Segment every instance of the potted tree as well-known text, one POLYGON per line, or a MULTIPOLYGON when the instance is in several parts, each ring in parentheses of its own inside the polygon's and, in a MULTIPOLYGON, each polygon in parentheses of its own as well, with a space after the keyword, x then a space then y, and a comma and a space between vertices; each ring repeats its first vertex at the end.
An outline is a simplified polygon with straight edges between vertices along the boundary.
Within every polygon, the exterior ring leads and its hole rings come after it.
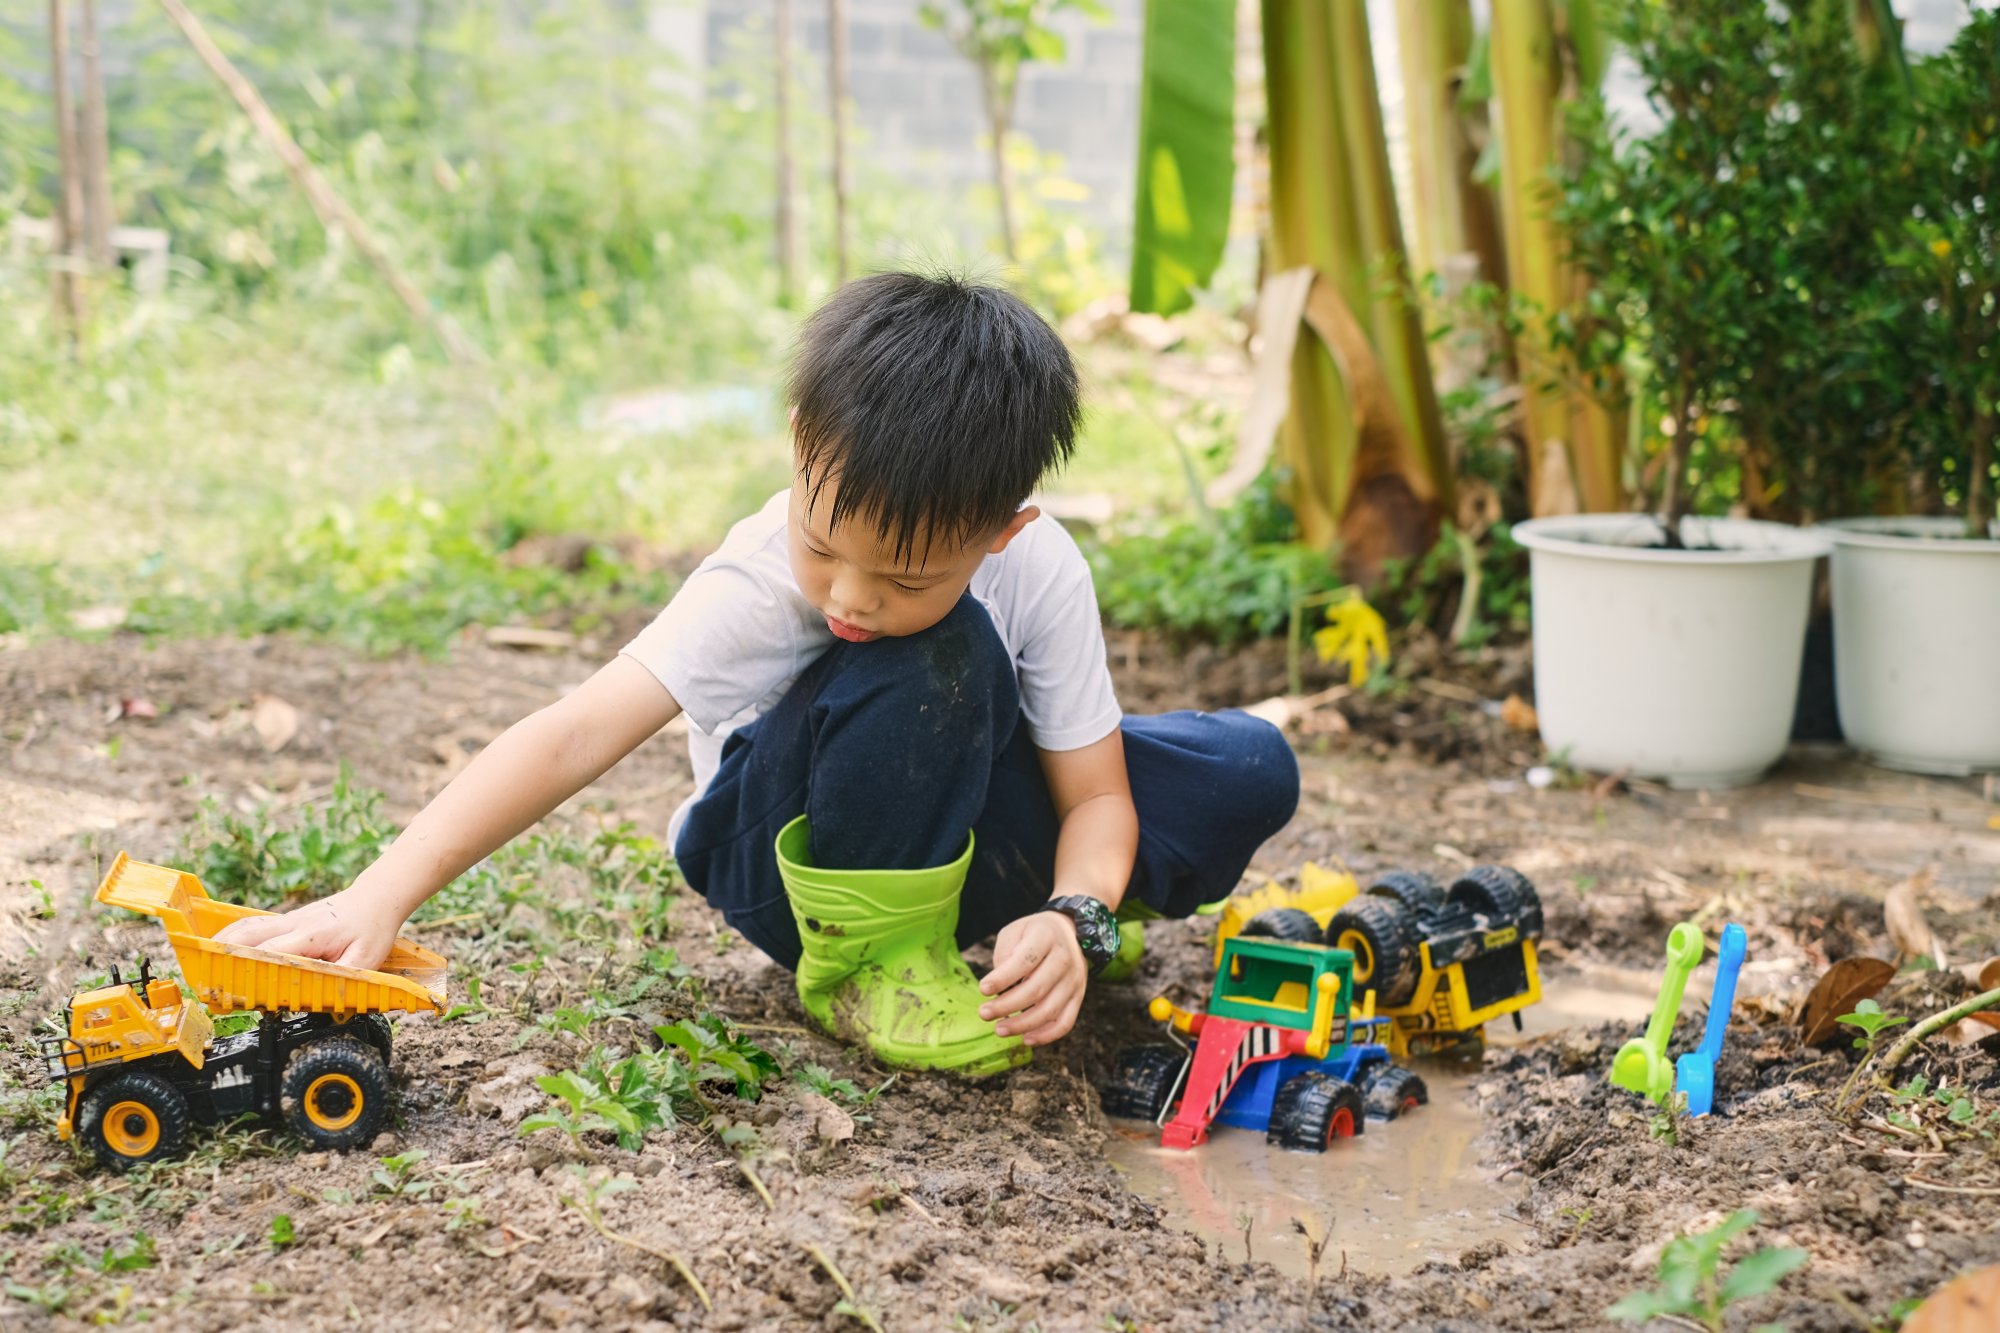
POLYGON ((1626 36, 1659 123, 1645 132, 1620 131, 1600 120, 1584 137, 1591 148, 1569 178, 1560 212, 1576 264, 1592 280, 1598 317, 1622 329, 1618 342, 1643 385, 1637 420, 1658 420, 1659 440, 1640 476, 1642 491, 1660 496, 1658 515, 1595 514, 1537 518, 1513 530, 1531 552, 1537 707, 1546 744, 1577 766, 1658 777, 1678 786, 1731 786, 1754 780, 1784 752, 1795 705, 1814 563, 1830 547, 1827 537, 1786 524, 1717 515, 1742 498, 1745 456, 1735 412, 1755 365, 1763 306, 1776 299, 1765 245, 1787 219, 1773 212, 1777 193, 1754 167, 1768 152, 1772 125, 1789 117, 1784 15, 1730 0, 1631 6, 1626 36))
POLYGON ((1891 220, 1880 236, 1881 269, 1897 298, 1879 328, 1907 360, 1914 409, 1895 433, 1901 465, 1896 503, 1901 515, 1837 520, 1821 528, 1832 539, 1836 695, 1843 729, 1852 744, 1884 765, 1921 772, 1959 775, 2000 768, 2000 520, 1996 520, 1995 440, 2000 431, 2000 91, 2000 12, 1975 10, 1950 49, 1915 69, 1917 122, 1909 150, 1915 205, 1891 220))

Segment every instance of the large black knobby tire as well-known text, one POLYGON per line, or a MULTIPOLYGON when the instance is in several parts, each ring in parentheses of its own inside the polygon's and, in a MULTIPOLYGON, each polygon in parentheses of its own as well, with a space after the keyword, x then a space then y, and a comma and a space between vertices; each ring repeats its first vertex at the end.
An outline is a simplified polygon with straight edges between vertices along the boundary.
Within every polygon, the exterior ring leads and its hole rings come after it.
POLYGON ((156 1074, 140 1069, 115 1075, 96 1085, 82 1098, 78 1115, 78 1132, 102 1165, 123 1172, 141 1163, 161 1160, 177 1155, 185 1143, 191 1121, 187 1098, 174 1084, 156 1074))
POLYGON ((1454 881, 1448 891, 1448 900, 1455 905, 1461 905, 1486 918, 1488 930, 1498 930, 1510 926, 1517 927, 1524 938, 1538 938, 1543 932, 1543 914, 1538 892, 1525 876, 1510 867, 1495 865, 1480 865, 1468 870, 1454 881))
POLYGON ((1420 871, 1394 870, 1379 875, 1370 883, 1365 891, 1368 895, 1391 899, 1400 903, 1414 914, 1428 913, 1445 903, 1445 891, 1431 875, 1420 871))
POLYGON ((387 1065, 372 1044, 338 1034, 312 1042, 294 1053, 280 1080, 280 1108, 287 1126, 318 1150, 345 1150, 369 1143, 380 1129, 388 1112, 389 1079, 387 1065))
POLYGON ((1378 1065, 1364 1081, 1363 1097, 1367 1115, 1375 1119, 1391 1120, 1428 1103, 1427 1087, 1420 1076, 1408 1069, 1389 1065, 1378 1065))
POLYGON ((1361 1094, 1352 1084, 1319 1071, 1306 1071, 1281 1084, 1274 1099, 1267 1134, 1268 1144, 1296 1151, 1323 1152, 1335 1138, 1351 1137, 1364 1132, 1365 1110, 1361 1094))
POLYGON ((1321 943, 1322 931, 1317 919, 1303 909, 1282 907, 1268 909, 1252 916, 1245 924, 1240 933, 1247 937, 1267 937, 1289 942, 1321 943))
POLYGON ((1374 989, 1379 1006, 1387 1008, 1408 1002, 1415 993, 1421 973, 1420 934, 1414 915, 1397 900, 1366 895, 1352 899, 1330 919, 1324 941, 1332 947, 1350 950, 1355 956, 1353 980, 1357 990, 1374 989))
POLYGON ((1157 1122, 1164 1113, 1189 1057, 1184 1048, 1157 1044, 1129 1048, 1120 1054, 1116 1067, 1101 1088, 1102 1108, 1108 1116, 1157 1122))

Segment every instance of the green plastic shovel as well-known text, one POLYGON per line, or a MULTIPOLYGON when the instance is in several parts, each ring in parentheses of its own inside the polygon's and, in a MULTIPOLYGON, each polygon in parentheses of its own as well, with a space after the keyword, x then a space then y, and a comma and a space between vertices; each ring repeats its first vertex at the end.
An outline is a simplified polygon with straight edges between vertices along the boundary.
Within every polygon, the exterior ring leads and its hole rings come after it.
POLYGON ((1657 1105, 1664 1106, 1673 1090, 1675 1067, 1666 1050, 1688 979, 1705 952, 1705 940, 1697 926, 1684 922, 1673 927, 1666 945, 1667 967, 1660 993, 1643 1037, 1630 1040, 1619 1049, 1613 1061, 1610 1078, 1616 1086, 1644 1095, 1657 1105))

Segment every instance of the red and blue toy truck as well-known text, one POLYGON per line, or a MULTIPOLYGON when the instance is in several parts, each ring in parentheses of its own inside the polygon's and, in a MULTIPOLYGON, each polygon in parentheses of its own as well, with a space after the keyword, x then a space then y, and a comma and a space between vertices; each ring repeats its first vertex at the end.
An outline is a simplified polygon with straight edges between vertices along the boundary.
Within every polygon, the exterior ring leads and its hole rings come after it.
POLYGON ((1383 1020, 1373 1017, 1372 992, 1362 1014, 1355 1013, 1353 952, 1319 943, 1241 934, 1225 939, 1207 1012, 1184 1011, 1159 996, 1148 1010, 1169 1032, 1194 1038, 1193 1050, 1179 1041, 1129 1048, 1102 1089, 1103 1110, 1110 1115, 1150 1120, 1161 1125, 1163 1146, 1189 1150, 1205 1141, 1214 1123, 1265 1131, 1270 1144, 1296 1150, 1324 1151, 1334 1139, 1360 1134, 1369 1116, 1392 1119, 1428 1101, 1425 1086, 1415 1072, 1393 1065, 1387 1047, 1366 1039, 1383 1020))

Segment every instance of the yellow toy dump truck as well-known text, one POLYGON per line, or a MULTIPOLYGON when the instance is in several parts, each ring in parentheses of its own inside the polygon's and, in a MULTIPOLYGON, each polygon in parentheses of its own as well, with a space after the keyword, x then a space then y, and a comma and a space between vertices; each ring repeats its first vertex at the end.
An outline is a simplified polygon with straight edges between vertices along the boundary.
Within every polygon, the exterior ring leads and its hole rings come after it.
POLYGON ((118 1171, 180 1151, 192 1122, 211 1124, 248 1112, 277 1117, 316 1148, 347 1149, 371 1142, 387 1112, 391 1034, 385 1013, 443 1010, 446 963, 441 956, 400 939, 380 970, 364 970, 216 941, 212 936, 232 921, 266 912, 210 899, 196 875, 132 860, 121 852, 95 894, 99 902, 161 918, 193 1000, 171 979, 154 977, 144 959, 132 982, 111 971, 111 984, 77 994, 70 999, 68 1035, 41 1040, 49 1078, 68 1082, 68 1099, 57 1129, 64 1140, 80 1134, 102 1163, 118 1171), (210 1012, 260 1011, 256 1030, 215 1038, 210 1012))
POLYGON ((1274 883, 1227 899, 1218 921, 1216 950, 1219 965, 1224 941, 1239 934, 1322 944, 1354 953, 1353 982, 1357 992, 1373 991, 1377 1015, 1391 1020, 1380 1040, 1397 1059, 1483 1042, 1485 1023, 1518 1012, 1541 998, 1536 942, 1543 934, 1543 910, 1533 883, 1511 868, 1494 865, 1472 866, 1445 887, 1423 872, 1400 870, 1380 874, 1364 888, 1353 876, 1306 863, 1296 888, 1274 883))

